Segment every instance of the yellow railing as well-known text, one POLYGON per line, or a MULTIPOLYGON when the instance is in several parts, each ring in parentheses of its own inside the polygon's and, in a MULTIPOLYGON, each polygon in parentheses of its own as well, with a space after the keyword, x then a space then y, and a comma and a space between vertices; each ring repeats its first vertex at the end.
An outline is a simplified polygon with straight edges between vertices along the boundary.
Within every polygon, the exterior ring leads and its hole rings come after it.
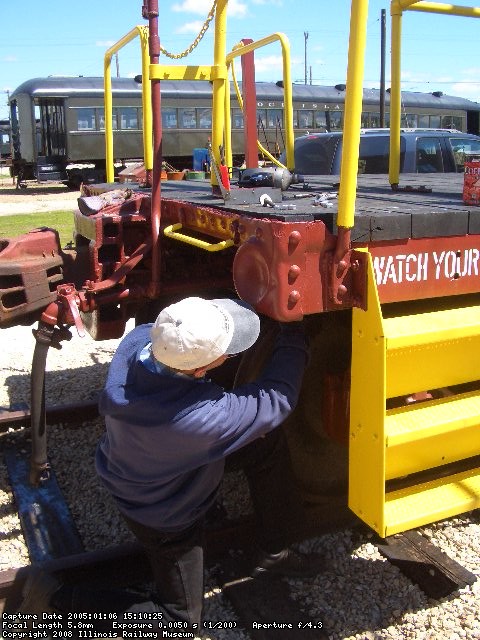
POLYGON ((351 9, 350 32, 345 104, 345 118, 343 136, 343 143, 337 225, 340 227, 349 228, 353 227, 355 207, 358 166, 363 90, 364 66, 368 9, 368 0, 352 0, 351 9))
MULTIPOLYGON (((207 80, 213 84, 212 112, 212 154, 218 166, 220 162, 220 148, 224 146, 226 163, 231 167, 232 161, 230 95, 228 81, 228 68, 234 58, 276 41, 281 43, 283 61, 284 109, 284 123, 286 142, 287 166, 294 167, 292 88, 290 68, 290 50, 288 40, 284 34, 276 33, 253 43, 236 48, 232 53, 226 54, 226 12, 228 0, 217 0, 215 15, 215 28, 214 61, 213 65, 174 65, 150 64, 148 52, 148 27, 137 26, 106 51, 104 65, 105 113, 105 126, 107 181, 112 183, 114 178, 113 129, 111 63, 112 56, 137 36, 141 36, 142 78, 143 136, 145 167, 150 170, 153 166, 152 129, 151 80, 207 80)), ((212 183, 216 181, 215 173, 212 171, 212 183)))
POLYGON ((391 5, 391 18, 392 22, 391 33, 391 84, 390 107, 390 143, 389 176, 390 184, 395 185, 399 183, 400 165, 400 140, 401 118, 401 37, 403 12, 407 10, 469 17, 480 18, 480 8, 468 7, 418 0, 392 0, 391 5))
MULTIPOLYGON (((237 45, 226 57, 227 67, 230 67, 235 58, 277 41, 280 42, 282 52, 283 74, 284 104, 284 124, 287 168, 294 169, 294 144, 292 90, 290 49, 287 37, 281 33, 275 33, 271 35, 254 42, 244 45, 237 45)), ((225 152, 227 160, 227 164, 231 165, 232 160, 231 141, 231 133, 230 130, 226 136, 225 152)))
MULTIPOLYGON (((148 78, 149 59, 148 44, 148 27, 138 25, 106 51, 104 58, 104 89, 105 123, 106 167, 107 182, 114 182, 113 129, 113 104, 112 93, 111 62, 112 56, 136 37, 140 37, 142 68, 142 75, 144 79, 148 78)), ((143 131, 144 164, 147 170, 153 169, 152 119, 151 96, 151 87, 150 82, 144 81, 142 85, 143 131)))

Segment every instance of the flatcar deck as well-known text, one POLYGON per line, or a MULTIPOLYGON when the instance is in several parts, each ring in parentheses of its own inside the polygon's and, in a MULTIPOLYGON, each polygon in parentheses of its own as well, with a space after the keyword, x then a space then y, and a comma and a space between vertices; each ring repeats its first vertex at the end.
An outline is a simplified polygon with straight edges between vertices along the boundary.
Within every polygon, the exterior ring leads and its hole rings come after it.
MULTIPOLYGON (((389 240, 413 238, 461 236, 480 233, 480 208, 464 204, 462 199, 463 183, 463 174, 402 174, 399 190, 392 190, 386 174, 372 175, 359 175, 355 215, 355 223, 352 233, 352 242, 365 243, 389 240)), ((338 189, 338 176, 305 176, 305 183, 292 186, 283 195, 282 206, 289 205, 296 208, 272 208, 256 204, 240 205, 212 194, 210 181, 162 181, 162 197, 192 203, 201 206, 218 208, 256 218, 269 218, 294 222, 321 220, 334 233, 338 203, 335 197, 329 198, 330 207, 324 207, 316 203, 322 194, 335 194, 338 189)), ((119 185, 96 185, 99 190, 118 189, 119 185)), ((232 193, 239 187, 232 185, 232 193)))

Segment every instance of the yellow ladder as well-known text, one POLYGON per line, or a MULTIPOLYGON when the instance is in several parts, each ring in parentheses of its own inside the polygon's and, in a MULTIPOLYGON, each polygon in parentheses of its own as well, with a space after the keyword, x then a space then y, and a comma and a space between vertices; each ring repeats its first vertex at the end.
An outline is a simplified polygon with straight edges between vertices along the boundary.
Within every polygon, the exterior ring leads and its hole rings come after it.
POLYGON ((480 391, 473 391, 386 410, 387 400, 426 390, 439 389, 480 379, 480 306, 469 306, 383 318, 374 276, 372 261, 369 255, 368 266, 368 310, 354 309, 352 321, 352 355, 349 460, 349 508, 382 537, 387 536, 480 507, 480 468, 474 458, 480 455, 480 391), (447 464, 472 458, 462 471, 445 475, 447 464), (437 470, 428 481, 405 477, 427 470, 437 470), (405 479, 406 488, 388 490, 387 480, 405 479))

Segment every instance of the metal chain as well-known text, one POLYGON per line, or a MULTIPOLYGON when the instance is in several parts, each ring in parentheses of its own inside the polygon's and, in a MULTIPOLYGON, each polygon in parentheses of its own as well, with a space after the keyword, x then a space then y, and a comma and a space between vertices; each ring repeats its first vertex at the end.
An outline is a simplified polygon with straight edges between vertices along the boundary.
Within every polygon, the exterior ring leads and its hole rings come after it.
POLYGON ((160 50, 163 54, 172 59, 180 59, 185 57, 195 49, 202 39, 207 31, 211 22, 215 15, 215 11, 217 3, 217 0, 214 0, 213 4, 207 17, 199 33, 191 45, 187 49, 182 52, 178 54, 174 54, 169 52, 162 47, 160 47, 160 50))

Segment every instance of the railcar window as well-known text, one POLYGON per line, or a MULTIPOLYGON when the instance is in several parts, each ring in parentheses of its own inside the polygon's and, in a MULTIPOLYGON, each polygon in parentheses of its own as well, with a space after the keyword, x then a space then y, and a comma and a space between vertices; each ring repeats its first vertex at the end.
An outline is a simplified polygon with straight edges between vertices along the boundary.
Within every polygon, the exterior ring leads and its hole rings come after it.
POLYGON ((361 120, 362 124, 362 128, 380 128, 380 114, 371 112, 362 112, 361 120))
MULTIPOLYGON (((97 130, 101 131, 105 131, 105 113, 103 108, 96 108, 96 114, 97 130)), ((112 126, 113 130, 118 130, 118 115, 117 110, 115 107, 112 111, 112 126)))
POLYGON ((430 125, 430 116, 428 115, 418 115, 418 127, 423 128, 428 128, 430 125))
POLYGON ((120 125, 120 129, 125 130, 135 130, 139 129, 137 107, 119 107, 118 110, 119 121, 120 125))
POLYGON ((440 115, 431 115, 430 118, 430 127, 433 128, 440 128, 441 126, 441 119, 440 115))
POLYGON ((461 131, 465 130, 464 129, 463 124, 463 119, 461 116, 445 115, 441 117, 441 128, 454 129, 461 131))
POLYGON ((449 140, 455 160, 456 172, 463 172, 465 160, 468 160, 468 154, 480 154, 480 141, 473 139, 451 138, 449 140))
POLYGON ((265 128, 266 126, 267 119, 266 118, 266 109, 257 109, 257 128, 261 130, 265 128))
POLYGON ((315 111, 314 118, 315 128, 320 129, 327 129, 327 122, 326 115, 325 111, 315 111))
POLYGON ((92 106, 92 108, 79 108, 77 111, 77 128, 79 131, 84 130, 95 130, 96 126, 95 119, 95 110, 92 106))
POLYGON ((361 128, 368 128, 370 127, 370 123, 369 114, 366 112, 362 112, 361 115, 361 128))
POLYGON ((267 117, 267 126, 270 128, 276 128, 278 127, 283 128, 283 110, 279 109, 267 109, 266 113, 267 117))
POLYGON ((417 128, 418 126, 418 116, 415 114, 403 114, 401 118, 401 125, 402 127, 413 128, 417 128))
POLYGON ((298 119, 299 127, 309 129, 313 128, 313 118, 314 112, 310 110, 298 110, 298 119))
POLYGON ((163 128, 170 129, 177 128, 177 109, 169 107, 162 107, 162 124, 163 128))
POLYGON ((343 112, 341 111, 331 110, 333 111, 327 111, 327 117, 328 127, 329 131, 340 130, 343 128, 343 112))
POLYGON ((212 108, 197 108, 197 114, 198 118, 199 128, 204 129, 211 129, 212 121, 212 108))
POLYGON ((232 128, 237 129, 243 129, 244 127, 244 119, 242 110, 238 108, 234 108, 233 110, 232 108, 232 128))
POLYGON ((195 108, 183 108, 179 110, 179 124, 180 128, 197 128, 196 121, 196 112, 195 108))

